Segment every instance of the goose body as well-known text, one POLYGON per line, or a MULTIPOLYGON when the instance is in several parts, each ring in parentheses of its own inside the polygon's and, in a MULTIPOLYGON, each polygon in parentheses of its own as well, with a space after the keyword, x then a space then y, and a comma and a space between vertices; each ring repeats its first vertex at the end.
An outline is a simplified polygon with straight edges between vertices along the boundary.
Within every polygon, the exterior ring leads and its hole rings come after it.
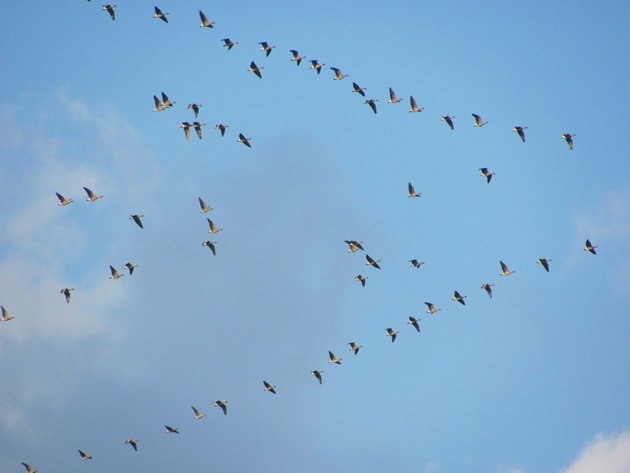
POLYGON ((80 450, 78 450, 80 457, 81 460, 92 460, 93 458, 92 456, 80 450))
POLYGON ((220 40, 224 42, 224 44, 223 46, 227 48, 229 52, 238 42, 235 42, 233 41, 229 38, 223 38, 225 39, 220 40))
POLYGON ((420 332, 420 328, 419 319, 417 319, 411 316, 409 316, 408 321, 407 323, 413 327, 418 333, 420 332))
POLYGON ((163 13, 159 7, 155 6, 154 9, 155 14, 154 12, 153 18, 159 19, 165 22, 166 23, 168 23, 168 20, 166 16, 167 15, 170 13, 163 13))
POLYGON ((200 27, 207 28, 213 28, 213 26, 215 22, 209 20, 205 14, 200 10, 198 11, 201 22, 200 27))
POLYGON ((388 328, 386 330, 387 334, 391 339, 392 344, 395 340, 399 332, 392 329, 393 328, 388 328))
POLYGON ((7 322, 13 319, 14 319, 14 317, 10 315, 6 308, 4 306, 0 306, 1 310, 1 316, 0 321, 5 322, 7 322))
POLYGON ((489 297, 490 298, 494 297, 493 296, 493 294, 492 287, 495 285, 493 284, 485 283, 480 287, 483 289, 484 289, 489 297))
POLYGON ((388 103, 393 104, 399 103, 403 100, 398 98, 397 97, 394 91, 390 86, 389 88, 389 96, 388 103))
POLYGON ((480 175, 486 178, 488 184, 491 180, 494 173, 488 170, 488 168, 484 167, 480 168, 479 167, 480 173, 480 175))
POLYGON ((359 345, 354 342, 350 342, 348 343, 349 347, 349 350, 353 352, 355 356, 356 355, 357 355, 360 349, 361 347, 362 349, 362 345, 359 345))
POLYGON ((361 87, 355 82, 352 83, 353 88, 353 92, 365 97, 365 92, 363 91, 367 88, 361 87))
POLYGON ((261 47, 260 46, 260 50, 264 52, 266 57, 268 57, 271 53, 273 48, 275 48, 275 46, 272 46, 267 43, 268 42, 263 41, 258 43, 261 47))
POLYGON ((411 259, 413 260, 409 260, 411 267, 418 269, 424 264, 425 264, 424 262, 417 259, 411 259))
POLYGON ((319 75, 321 72, 321 70, 325 64, 326 63, 321 63, 321 64, 316 60, 310 60, 311 64, 310 69, 312 69, 319 75))
POLYGON ((544 271, 549 272, 549 262, 553 260, 546 258, 539 258, 537 261, 538 264, 542 264, 540 265, 546 270, 544 271))
POLYGON ((264 390, 273 394, 277 394, 275 388, 276 390, 276 386, 272 385, 268 382, 265 380, 263 380, 264 390))
POLYGON ((185 121, 178 126, 184 130, 186 140, 189 140, 190 138, 190 129, 192 125, 189 122, 185 121))
POLYGON ((66 303, 70 303, 71 295, 71 291, 75 290, 73 289, 75 288, 65 288, 60 290, 60 293, 64 295, 66 300, 66 303))
POLYGON ((216 246, 215 246, 217 242, 214 242, 209 240, 208 241, 204 241, 201 245, 209 248, 209 250, 214 254, 212 255, 216 255, 216 246))
POLYGON ((330 68, 334 73, 335 75, 334 80, 341 80, 350 75, 348 74, 343 74, 340 69, 339 69, 335 67, 330 67, 330 68))
POLYGON ((456 289, 452 298, 452 300, 453 300, 460 303, 460 304, 465 305, 465 301, 463 300, 468 296, 462 296, 456 289))
POLYGON ((344 240, 345 242, 348 246, 348 252, 351 253, 355 252, 359 250, 364 250, 362 246, 362 242, 353 240, 344 240))
POLYGON ((376 103, 378 100, 379 99, 367 99, 364 104, 368 104, 374 113, 375 114, 377 114, 377 110, 376 103))
POLYGON ((211 219, 207 218, 207 220, 209 227, 209 233, 216 234, 223 230, 217 226, 211 219))
POLYGON ((247 138, 243 133, 239 133, 239 139, 236 141, 240 142, 246 146, 250 148, 251 148, 251 145, 249 141, 252 138, 247 138))
POLYGON ((328 351, 329 357, 329 363, 332 364, 336 364, 340 365, 342 360, 342 359, 337 357, 330 351, 328 351))
POLYGON ((409 181, 408 186, 408 197, 412 198, 417 197, 421 197, 421 193, 416 192, 413 185, 409 181))
POLYGON ((528 127, 516 126, 512 129, 512 131, 517 133, 523 143, 525 143, 526 139, 525 138, 525 134, 524 130, 528 127))
POLYGON ((215 125, 215 129, 218 129, 220 132, 222 137, 225 135, 226 129, 229 125, 225 125, 220 123, 215 125))
POLYGON ((422 112, 423 109, 424 111, 424 107, 421 107, 417 105, 416 101, 413 96, 410 96, 410 108, 409 112, 411 113, 422 112))
POLYGON ((201 123, 197 121, 194 121, 192 125, 195 130, 197 135, 199 139, 202 139, 202 126, 203 126, 207 125, 205 123, 201 123))
POLYGON ((254 61, 253 60, 250 64, 250 66, 247 70, 255 74, 257 77, 262 78, 261 70, 265 68, 264 67, 260 67, 256 65, 254 61))
POLYGON ((130 438, 125 441, 125 444, 129 444, 136 452, 138 449, 138 442, 137 440, 133 438, 130 438))
POLYGON ((310 372, 316 379, 319 382, 320 386, 323 382, 322 376, 323 370, 314 370, 310 372))
POLYGON ((290 50, 290 51, 292 55, 291 61, 294 62, 296 62, 296 65, 299 66, 303 58, 304 60, 305 58, 305 57, 300 55, 298 51, 296 50, 290 50))
POLYGON ((66 206, 72 203, 74 201, 71 199, 67 199, 62 195, 60 193, 56 193, 56 195, 59 201, 58 205, 61 206, 66 206))
POLYGON ((455 117, 456 116, 452 116, 444 115, 446 116, 442 116, 441 119, 443 121, 449 126, 451 130, 454 130, 454 124, 453 120, 455 117))
POLYGON ((360 274, 355 277, 355 280, 358 282, 363 286, 361 287, 365 287, 367 277, 360 274))
POLYGON ((431 302, 425 302, 425 304, 427 307, 427 312, 432 315, 441 310, 440 308, 436 308, 431 302))
POLYGON ((212 208, 208 206, 204 200, 200 197, 198 197, 198 199, 201 211, 200 209, 201 214, 202 213, 206 213, 213 210, 212 208))
POLYGON ((125 275, 121 275, 114 267, 110 265, 110 272, 111 274, 110 279, 115 280, 116 280, 124 276, 125 275))
POLYGON ((197 118, 202 104, 192 103, 190 104, 188 104, 187 108, 192 110, 194 114, 195 118, 197 118))
POLYGON ((199 420, 203 418, 207 414, 205 414, 194 406, 191 406, 192 409, 194 413, 194 418, 195 420, 199 420))
POLYGON ((86 187, 83 187, 87 195, 87 201, 91 201, 92 202, 98 200, 98 199, 103 197, 102 195, 98 195, 96 194, 90 189, 86 187))
POLYGON ((169 433, 179 434, 180 433, 176 427, 168 426, 170 425, 165 425, 166 432, 169 433))
POLYGON ((499 273, 503 276, 508 276, 514 273, 516 271, 511 271, 506 264, 501 261, 500 260, 501 273, 499 273))
POLYGON ((584 246, 584 251, 588 251, 593 254, 595 255, 596 253, 595 249, 598 248, 598 247, 592 244, 589 239, 587 239, 584 246))
POLYGON ((577 135, 574 134, 566 133, 565 132, 562 136, 562 137, 565 141, 566 142, 569 149, 569 150, 573 150, 573 142, 572 138, 577 135))
POLYGON ((375 260, 368 255, 366 254, 365 256, 367 261, 365 265, 369 265, 377 269, 381 269, 378 263, 381 261, 379 260, 375 260))
POLYGON ((132 214, 129 218, 133 220, 139 227, 143 229, 144 228, 141 219, 143 216, 144 215, 132 214))
POLYGON ((477 114, 472 114, 472 115, 474 118, 474 126, 477 127, 482 127, 487 124, 489 123, 485 121, 477 114))
POLYGON ((115 12, 114 7, 115 9, 116 5, 106 4, 107 5, 103 5, 102 10, 107 11, 109 14, 111 18, 111 19, 115 21, 115 12))
POLYGON ((222 409, 224 415, 227 415, 227 407, 228 401, 221 400, 217 400, 213 405, 222 409))

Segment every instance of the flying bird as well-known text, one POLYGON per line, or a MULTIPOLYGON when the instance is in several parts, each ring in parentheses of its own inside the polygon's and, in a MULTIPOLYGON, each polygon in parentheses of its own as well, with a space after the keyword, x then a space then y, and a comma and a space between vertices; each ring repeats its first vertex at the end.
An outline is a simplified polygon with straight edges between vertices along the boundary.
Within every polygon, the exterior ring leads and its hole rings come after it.
POLYGON ((194 128, 199 139, 202 139, 202 126, 203 126, 207 125, 205 123, 201 123, 197 121, 194 121, 192 125, 193 125, 194 128))
POLYGON ((78 450, 80 457, 81 460, 92 460, 93 458, 92 456, 80 450, 78 450))
POLYGON ((570 150, 573 150, 573 142, 572 137, 576 136, 575 134, 565 133, 562 136, 562 137, 566 142, 570 150))
POLYGON ((213 26, 215 22, 208 20, 208 19, 204 13, 200 10, 199 11, 199 15, 201 22, 200 27, 209 28, 213 28, 213 26))
POLYGON ((264 390, 274 394, 276 394, 275 388, 277 387, 273 385, 272 385, 265 380, 263 380, 264 388, 264 390))
POLYGON ((317 60, 311 60, 309 61, 311 64, 310 69, 312 69, 319 75, 321 71, 321 70, 325 64, 325 63, 320 64, 317 60))
POLYGON ((322 376, 323 370, 314 370, 310 372, 317 380, 319 383, 321 385, 323 381, 322 376))
POLYGON ((450 116, 446 115, 441 117, 441 120, 446 122, 447 124, 451 129, 452 130, 454 129, 453 118, 454 120, 455 116, 450 116))
POLYGON ((168 19, 165 17, 170 13, 164 13, 156 6, 154 6, 154 10, 155 12, 153 16, 153 18, 159 19, 165 22, 166 23, 168 23, 168 19))
POLYGON ((424 264, 426 264, 422 261, 417 260, 419 259, 413 259, 408 261, 410 262, 412 267, 418 269, 424 264))
POLYGON ((376 103, 374 103, 378 101, 378 99, 369 99, 365 101, 365 104, 368 104, 374 113, 375 114, 377 114, 377 110, 376 103))
POLYGON ((164 106, 167 107, 173 107, 173 106, 176 102, 170 100, 168 96, 163 92, 161 92, 162 100, 164 106))
POLYGON ((354 342, 350 342, 348 343, 349 347, 349 350, 353 352, 356 356, 359 351, 361 347, 362 349, 362 345, 359 345, 354 342))
POLYGON ((138 442, 137 440, 133 438, 130 438, 125 441, 125 444, 129 444, 136 452, 138 450, 137 443, 138 442))
POLYGON ((468 296, 462 296, 456 289, 452 298, 452 300, 453 300, 460 303, 460 304, 465 305, 465 301, 463 300, 468 296))
POLYGON ((217 227, 216 225, 211 219, 207 218, 207 220, 209 227, 209 233, 215 234, 221 231, 222 231, 222 229, 217 227))
POLYGON ((29 464, 22 462, 22 464, 25 468, 27 473, 37 473, 38 470, 33 469, 29 464))
POLYGON ((206 414, 196 408, 197 407, 191 406, 192 409, 194 413, 194 418, 195 420, 199 420, 203 418, 206 414))
POLYGON ((192 110, 194 114, 195 118, 197 118, 202 104, 192 103, 190 104, 188 104, 187 108, 192 110))
POLYGON ((217 242, 208 240, 209 241, 205 241, 200 245, 208 247, 209 249, 213 254, 214 255, 216 255, 216 246, 217 242))
POLYGON ((250 71, 260 78, 262 78, 261 70, 265 68, 264 67, 260 67, 256 65, 254 61, 253 60, 250 64, 250 67, 246 70, 249 71, 250 71))
POLYGON ((366 283, 367 277, 360 274, 355 277, 355 280, 360 283, 364 288, 366 283))
POLYGON ((111 274, 110 279, 116 280, 120 278, 125 275, 121 275, 114 267, 110 265, 110 272, 111 274))
POLYGON ((227 415, 227 407, 228 401, 221 400, 217 400, 213 405, 217 407, 220 407, 223 411, 224 415, 227 415))
POLYGON ((474 118, 475 123, 474 124, 475 127, 482 127, 487 124, 489 123, 483 120, 482 120, 480 116, 476 114, 472 114, 472 115, 474 118))
POLYGON ((596 253, 595 249, 599 247, 598 246, 592 245, 589 239, 587 239, 584 246, 584 251, 588 251, 593 254, 597 254, 596 253))
POLYGON ((143 215, 133 214, 128 217, 133 220, 139 227, 143 229, 143 224, 141 220, 144 216, 143 215))
POLYGON ((220 124, 220 123, 215 125, 215 129, 217 129, 220 131, 222 138, 225 134, 226 129, 229 125, 220 124))
POLYGON ((209 207, 201 197, 198 197, 199 203, 201 209, 200 212, 202 213, 206 213, 213 210, 211 207, 209 207))
POLYGON ((14 319, 14 317, 10 315, 8 311, 6 310, 4 306, 0 306, 1 310, 1 316, 0 321, 5 322, 7 322, 13 319, 14 319))
POLYGON ((180 433, 177 428, 166 425, 165 426, 166 432, 169 433, 173 433, 178 434, 180 433))
POLYGON ((427 307, 427 312, 432 315, 438 311, 442 309, 438 308, 437 308, 430 302, 425 302, 425 304, 427 307))
POLYGON ((493 297, 492 286, 493 288, 494 284, 485 283, 480 287, 485 290, 488 296, 491 298, 493 297))
POLYGON ((103 197, 102 195, 98 195, 93 192, 93 191, 86 187, 83 187, 88 196, 87 201, 91 201, 92 202, 98 200, 98 199, 103 197))
POLYGON ((412 198, 415 197, 421 197, 421 193, 416 192, 413 185, 409 182, 408 185, 408 197, 412 198))
POLYGON ((420 112, 425 109, 424 108, 417 105, 416 101, 413 96, 410 96, 410 108, 409 112, 412 113, 416 112, 420 112))
POLYGON ((408 316, 409 319, 407 323, 415 328, 417 332, 420 332, 420 325, 419 323, 420 319, 417 319, 411 316, 408 316))
POLYGON ((329 363, 332 364, 336 364, 340 365, 342 360, 341 358, 337 358, 331 351, 328 352, 329 356, 329 363))
POLYGON ((159 112, 160 112, 166 109, 167 108, 161 100, 155 95, 153 95, 155 107, 154 106, 154 111, 159 112))
POLYGON ((109 14, 112 20, 115 20, 115 13, 114 9, 116 6, 117 5, 105 4, 107 5, 103 5, 102 10, 107 11, 109 14))
POLYGON ((397 97, 394 91, 390 86, 389 88, 389 96, 388 103, 393 104, 399 103, 403 100, 398 98, 397 97))
POLYGON ((488 168, 484 167, 480 168, 479 168, 481 176, 486 177, 487 181, 489 184, 492 178, 492 177, 495 173, 489 171, 488 168))
POLYGON ((549 262, 553 260, 545 258, 539 258, 537 261, 537 263, 542 265, 546 272, 549 272, 549 262))
POLYGON ((330 67, 330 68, 334 73, 335 75, 334 80, 341 80, 349 76, 349 74, 345 74, 345 76, 341 71, 341 70, 335 67, 330 67))
POLYGON ((252 138, 247 138, 243 133, 239 133, 239 138, 237 141, 242 143, 246 146, 250 148, 251 148, 251 145, 249 141, 252 138))
POLYGON ((379 260, 375 260, 368 255, 366 254, 365 256, 367 261, 366 264, 372 266, 377 269, 381 269, 379 265, 377 264, 381 261, 379 260))
POLYGON ((296 50, 290 50, 292 57, 291 61, 294 62, 296 62, 296 65, 299 66, 303 58, 304 60, 305 58, 305 57, 300 55, 298 51, 296 50))
POLYGON ((58 205, 61 206, 66 206, 73 202, 73 200, 71 199, 67 199, 62 195, 60 193, 56 193, 56 195, 59 201, 58 205))
POLYGON ((395 340, 399 332, 397 331, 395 331, 391 328, 387 328, 386 331, 388 336, 391 337, 391 342, 393 343, 395 340))
POLYGON ((275 48, 275 46, 270 46, 267 42, 263 41, 258 43, 261 47, 260 50, 264 52, 267 58, 271 53, 273 48, 275 48))
POLYGON ((524 144, 526 140, 524 130, 528 127, 516 126, 511 130, 514 132, 516 132, 524 144))
POLYGON ((506 264, 501 261, 500 260, 501 272, 500 274, 503 276, 508 276, 516 271, 510 271, 507 266, 506 264))
POLYGON ((354 93, 357 93, 362 96, 365 97, 365 92, 363 91, 367 88, 361 87, 355 82, 352 83, 354 93))
POLYGON ((362 241, 348 240, 344 240, 345 242, 348 246, 348 252, 351 253, 355 252, 359 250, 364 250, 362 246, 362 241))
POLYGON ((229 51, 230 50, 239 42, 234 42, 229 38, 223 38, 225 39, 220 40, 224 42, 224 45, 222 46, 226 47, 229 51))
POLYGON ((192 125, 189 122, 185 121, 178 126, 184 130, 186 140, 189 140, 190 138, 190 129, 192 125))
POLYGON ((67 303, 70 303, 71 295, 71 291, 75 290, 73 289, 75 288, 65 288, 60 290, 60 293, 64 295, 67 303))
POLYGON ((130 262, 128 262, 124 265, 127 270, 128 270, 130 275, 132 275, 134 271, 134 269, 139 265, 134 264, 130 262))

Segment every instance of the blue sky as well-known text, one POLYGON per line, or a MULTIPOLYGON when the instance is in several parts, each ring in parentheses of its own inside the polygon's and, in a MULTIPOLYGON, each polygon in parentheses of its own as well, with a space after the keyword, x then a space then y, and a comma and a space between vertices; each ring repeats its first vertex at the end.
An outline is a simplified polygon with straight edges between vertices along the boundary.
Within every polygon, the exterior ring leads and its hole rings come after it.
POLYGON ((0 471, 20 471, 25 461, 41 471, 183 470, 194 471, 365 471, 541 473, 628 470, 630 466, 630 319, 630 165, 628 159, 629 4, 625 2, 388 2, 387 6, 354 2, 160 3, 170 23, 152 18, 154 3, 118 1, 114 23, 97 1, 60 2, 48 10, 30 2, 6 5, 0 22, 2 97, 0 111, 0 216, 0 303, 16 318, 0 325, 0 471), (186 140, 178 124, 195 119, 186 104, 200 102, 205 137, 186 140), (362 240, 367 253, 381 261, 381 271, 366 266, 363 252, 348 254, 345 239, 362 240), (366 97, 378 99, 376 116, 352 90, 352 80, 367 88, 366 97), (128 260, 139 265, 133 275, 110 281, 109 264, 121 270, 128 260), (156 114, 152 96, 165 91, 176 105, 156 114), (198 9, 216 23, 214 29, 199 28, 198 9), (420 335, 405 323, 410 315, 422 318, 420 335), (310 58, 327 64, 319 77, 308 67, 310 58), (261 80, 246 70, 252 60, 264 67, 261 80), (290 59, 290 48, 308 57, 298 68, 290 59), (229 400, 227 417, 211 404, 218 399, 229 400), (574 133, 575 150, 569 152, 561 133, 574 133), (478 173, 481 166, 496 172, 490 185, 478 173), (595 256, 582 250, 586 237, 599 247, 595 256), (263 391, 263 378, 278 386, 276 397, 263 391), (408 114, 410 93, 425 110, 408 114), (201 197, 215 210, 202 216, 196 198, 201 197), (258 49, 260 40, 276 46, 268 58, 258 49), (105 197, 87 203, 83 185, 105 197), (465 308, 451 300, 454 289, 467 296, 465 308), (328 349, 343 358, 341 367, 328 364, 328 349), (553 259, 548 274, 535 262, 541 256, 553 259), (330 66, 338 67, 350 77, 334 82, 330 66), (511 130, 516 125, 527 126, 525 144, 511 130), (251 150, 236 141, 239 131, 252 138, 251 150), (495 284, 493 300, 479 288, 485 281, 495 284), (227 36, 240 43, 228 52, 219 41, 227 36), (200 244, 209 238, 217 243, 216 257, 200 244), (350 340, 364 345, 356 357, 346 349, 350 340), (475 129, 471 113, 480 114, 489 124, 475 129), (219 122, 230 125, 224 139, 212 128, 219 122), (68 305, 59 291, 63 287, 76 288, 68 305), (401 332, 393 345, 384 331, 390 326, 401 332), (209 236, 207 216, 224 230, 209 236), (138 453, 123 444, 129 436, 138 438, 138 453), (404 101, 387 104, 388 86, 404 101), (55 191, 75 201, 59 208, 55 191), (88 464, 79 460, 78 448, 96 458, 88 464), (435 315, 426 314, 425 300, 442 309, 435 315), (500 259, 516 273, 500 277, 500 259), (180 428, 180 436, 164 433, 165 423, 180 428), (364 289, 353 279, 359 272, 369 277, 364 289), (308 372, 324 369, 321 387, 308 372), (408 181, 423 197, 407 198, 408 181), (143 213, 143 231, 128 218, 143 213), (439 118, 455 115, 453 132, 439 118), (191 404, 208 414, 194 421, 191 404), (412 257, 427 263, 417 270, 409 266, 412 257))

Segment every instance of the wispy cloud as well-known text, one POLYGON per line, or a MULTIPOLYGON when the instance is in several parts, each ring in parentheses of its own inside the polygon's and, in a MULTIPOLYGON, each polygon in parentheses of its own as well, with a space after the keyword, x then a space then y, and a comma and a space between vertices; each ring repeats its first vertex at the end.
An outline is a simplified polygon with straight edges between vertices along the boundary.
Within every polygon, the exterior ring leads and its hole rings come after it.
POLYGON ((597 434, 593 441, 586 445, 569 467, 563 470, 562 473, 591 473, 595 472, 618 473, 626 473, 630 471, 630 431, 625 431, 618 434, 605 435, 603 434, 597 434))

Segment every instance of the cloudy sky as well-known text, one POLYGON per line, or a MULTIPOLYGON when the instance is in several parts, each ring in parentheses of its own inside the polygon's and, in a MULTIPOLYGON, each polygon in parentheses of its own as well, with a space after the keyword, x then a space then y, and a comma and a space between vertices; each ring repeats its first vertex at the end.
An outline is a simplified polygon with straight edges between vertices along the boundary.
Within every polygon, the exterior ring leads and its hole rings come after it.
POLYGON ((42 471, 302 471, 563 473, 630 472, 630 317, 630 138, 624 127, 630 116, 629 2, 418 2, 394 0, 383 6, 364 2, 166 2, 158 5, 168 14, 168 24, 153 18, 153 2, 120 0, 114 22, 97 1, 62 1, 47 10, 35 1, 5 4, 0 21, 2 95, 0 99, 0 303, 15 319, 0 323, 0 472, 19 472, 23 461, 42 471), (187 140, 178 124, 195 119, 187 104, 200 103, 204 137, 187 140), (376 116, 351 87, 354 80, 378 103, 376 116), (123 272, 126 261, 139 265, 133 274, 111 281, 109 264, 123 272), (176 104, 156 114, 152 97, 165 92, 176 104), (344 240, 361 240, 366 252, 349 253, 344 240), (213 29, 199 28, 199 8, 215 23, 213 29), (290 61, 292 48, 308 58, 298 66, 290 61), (409 315, 422 319, 420 334, 407 324, 409 315), (425 110, 408 114, 409 94, 425 110), (598 247, 596 256, 582 250, 587 237, 598 247), (483 166, 496 173, 489 185, 478 171, 483 166), (309 68, 311 58, 325 64, 320 76, 309 68), (263 68, 261 80, 247 70, 251 61, 263 68), (263 378, 277 386, 277 396, 263 391, 263 378), (212 405, 218 399, 228 400, 228 416, 212 405), (330 67, 338 67, 350 77, 336 82, 330 67), (381 270, 366 266, 365 253, 380 261, 381 270), (275 46, 269 58, 259 49, 261 40, 275 46), (488 125, 474 128, 471 113, 480 114, 488 125), (343 359, 340 366, 328 364, 329 349, 343 359), (88 203, 84 185, 104 198, 88 203), (351 340, 364 346, 355 357, 346 346, 351 340), (143 214, 144 230, 128 219, 131 214, 143 214), (251 150, 236 141, 240 132, 251 138, 251 150), (451 299, 454 289, 466 296, 464 307, 451 299), (404 101, 388 104, 388 86, 404 101), (79 461, 79 448, 95 457, 91 463, 79 461), (228 52, 220 40, 228 37, 239 43, 228 52), (525 144, 511 129, 527 126, 525 144), (516 273, 500 277, 499 260, 516 273), (223 230, 210 236, 208 216, 223 230), (216 240, 216 257, 200 243, 216 240), (130 437, 138 439, 138 453, 123 443, 130 437), (59 207, 56 191, 75 202, 59 207), (576 134, 571 152, 561 134, 576 134), (400 331, 394 344, 386 335, 387 327, 400 331), (428 300, 441 310, 432 316, 425 312, 428 300), (214 209, 200 214, 198 196, 214 209), (218 123, 229 125, 223 139, 213 125, 218 123), (423 197, 407 197, 409 181, 423 197), (69 305, 59 290, 74 287, 69 305), (324 370, 321 387, 309 371, 324 370), (479 286, 494 283, 492 300, 479 286), (191 404, 208 415, 195 421, 191 404), (426 262, 419 270, 410 267, 412 257, 426 262), (365 288, 353 280, 359 273, 368 277, 365 288), (454 115, 454 131, 439 118, 454 115), (551 258, 549 274, 536 260, 551 258), (165 433, 165 424, 179 428, 180 435, 165 433))

